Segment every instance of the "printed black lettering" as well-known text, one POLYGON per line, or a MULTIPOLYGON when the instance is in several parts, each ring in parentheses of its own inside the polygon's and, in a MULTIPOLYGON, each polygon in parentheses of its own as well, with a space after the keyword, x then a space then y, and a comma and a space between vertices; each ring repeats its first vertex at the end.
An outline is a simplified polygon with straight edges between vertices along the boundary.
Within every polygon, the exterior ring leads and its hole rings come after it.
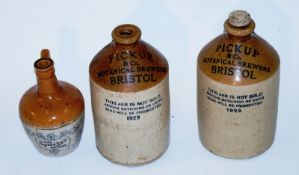
POLYGON ((222 48, 220 44, 218 46, 217 44, 216 52, 218 52, 220 48, 221 49, 222 48))
POLYGON ((218 67, 217 74, 224 74, 222 73, 223 67, 218 67))
POLYGON ((248 55, 251 53, 251 49, 253 49, 246 46, 244 52, 247 56, 248 55))
POLYGON ((126 52, 121 52, 120 55, 121 58, 125 60, 126 58, 127 60, 128 54, 127 52, 126 52))
MULTIPOLYGON (((246 55, 252 55, 252 57, 255 57, 259 55, 259 51, 251 47, 242 45, 243 44, 218 44, 216 47, 216 52, 227 52, 237 54, 244 53, 246 55)), ((229 54, 228 57, 230 56, 229 54)))
POLYGON ((238 53, 242 53, 240 49, 240 48, 243 46, 238 44, 236 45, 235 46, 235 52, 238 53))
POLYGON ((254 49, 253 56, 254 57, 258 56, 259 54, 258 50, 254 49))
POLYGON ((110 84, 112 85, 116 84, 116 80, 115 77, 110 77, 110 84))
POLYGON ((233 50, 233 44, 228 44, 226 50, 228 52, 232 52, 233 50))
POLYGON ((234 75, 234 68, 228 68, 228 73, 226 74, 231 76, 234 75))
MULTIPOLYGON (((137 58, 136 53, 136 51, 130 51, 130 57, 133 58, 137 58)), ((141 54, 143 52, 140 52, 140 56, 141 54)))
POLYGON ((123 77, 122 76, 118 76, 117 79, 117 83, 119 84, 123 84, 124 82, 123 81, 123 77))

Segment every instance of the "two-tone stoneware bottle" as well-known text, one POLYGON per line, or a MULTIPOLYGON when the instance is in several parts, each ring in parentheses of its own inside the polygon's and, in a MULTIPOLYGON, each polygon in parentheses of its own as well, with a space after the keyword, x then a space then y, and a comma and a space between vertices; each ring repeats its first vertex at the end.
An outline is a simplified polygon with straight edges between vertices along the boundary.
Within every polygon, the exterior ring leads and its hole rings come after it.
POLYGON ((48 156, 60 156, 65 155, 73 151, 78 145, 80 141, 84 124, 84 103, 83 96, 77 88, 66 82, 57 80, 54 70, 54 63, 50 56, 49 51, 46 49, 41 51, 41 58, 37 60, 34 64, 35 71, 37 79, 37 84, 29 89, 22 97, 19 104, 19 112, 21 121, 26 132, 32 142, 39 152, 48 156))
POLYGON ((113 41, 106 46, 99 52, 95 56, 91 62, 89 67, 91 91, 92 108, 93 112, 96 136, 96 142, 97 148, 102 155, 111 161, 119 164, 128 165, 136 165, 150 162, 156 159, 166 151, 169 141, 169 114, 170 110, 168 72, 168 63, 165 57, 153 47, 140 39, 141 35, 140 29, 136 25, 125 24, 117 27, 113 30, 112 35, 113 41))
POLYGON ((238 159, 252 157, 262 153, 273 143, 275 133, 278 103, 279 79, 279 68, 280 63, 278 54, 269 44, 254 32, 255 23, 246 11, 238 10, 231 13, 224 24, 225 32, 208 43, 200 52, 198 58, 198 112, 199 132, 202 143, 207 149, 216 154, 225 157, 238 159))

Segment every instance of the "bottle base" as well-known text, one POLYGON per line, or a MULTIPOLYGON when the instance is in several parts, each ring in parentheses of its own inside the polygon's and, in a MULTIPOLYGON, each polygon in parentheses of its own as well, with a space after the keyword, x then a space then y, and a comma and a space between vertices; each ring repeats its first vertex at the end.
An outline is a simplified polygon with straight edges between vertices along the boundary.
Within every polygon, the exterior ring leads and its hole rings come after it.
POLYGON ((268 150, 269 150, 272 145, 274 142, 274 140, 272 140, 272 142, 263 149, 260 151, 258 151, 253 154, 241 155, 243 156, 239 155, 239 156, 235 154, 234 155, 232 154, 226 154, 220 153, 216 151, 215 151, 204 144, 204 143, 202 140, 201 142, 204 148, 213 154, 220 157, 228 159, 240 160, 244 159, 248 159, 256 157, 262 154, 268 150))
POLYGON ((97 145, 96 147, 98 151, 104 158, 113 163, 117 165, 129 167, 134 167, 143 166, 151 163, 157 160, 164 155, 168 148, 169 144, 168 144, 163 152, 154 158, 150 160, 144 162, 138 163, 125 163, 118 161, 112 159, 108 157, 100 151, 99 147, 97 145))
POLYGON ((76 150, 79 145, 77 145, 77 146, 73 148, 74 149, 67 151, 69 152, 65 152, 60 154, 50 154, 43 152, 40 150, 36 149, 41 155, 49 157, 61 157, 66 156, 72 153, 76 150))

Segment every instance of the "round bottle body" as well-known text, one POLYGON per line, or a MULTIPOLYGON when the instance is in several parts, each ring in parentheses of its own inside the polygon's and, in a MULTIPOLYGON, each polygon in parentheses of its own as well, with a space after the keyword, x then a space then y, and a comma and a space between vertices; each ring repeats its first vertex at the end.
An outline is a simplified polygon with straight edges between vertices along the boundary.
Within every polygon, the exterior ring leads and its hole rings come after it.
POLYGON ((28 136, 38 151, 47 156, 63 156, 73 151, 79 144, 82 135, 84 123, 84 100, 80 91, 75 87, 69 83, 57 80, 54 72, 53 61, 49 58, 44 59, 43 58, 36 61, 35 65, 38 83, 34 86, 25 92, 20 101, 19 106, 19 114, 24 128, 28 136))
POLYGON ((109 44, 95 56, 90 65, 90 74, 91 96, 96 136, 96 141, 97 147, 100 153, 109 160, 116 163, 126 165, 137 165, 150 162, 158 158, 166 151, 169 141, 169 115, 170 109, 169 94, 168 71, 168 64, 165 58, 156 50, 148 44, 138 39, 134 44, 122 45, 114 41, 109 44))
POLYGON ((275 133, 278 103, 279 81, 279 57, 275 50, 264 40, 254 33, 240 38, 231 36, 226 32, 213 40, 203 48, 198 57, 198 112, 199 132, 202 143, 207 149, 216 154, 225 157, 238 159, 252 157, 260 154, 270 147, 273 142, 275 133))

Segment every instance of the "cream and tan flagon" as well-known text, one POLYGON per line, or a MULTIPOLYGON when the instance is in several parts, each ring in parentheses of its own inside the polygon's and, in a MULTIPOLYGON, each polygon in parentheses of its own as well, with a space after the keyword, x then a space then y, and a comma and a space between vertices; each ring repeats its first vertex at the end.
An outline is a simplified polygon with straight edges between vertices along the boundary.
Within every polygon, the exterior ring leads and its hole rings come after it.
POLYGON ((95 56, 90 65, 90 77, 92 108, 93 112, 96 136, 96 142, 99 152, 110 161, 125 165, 138 165, 153 161, 163 154, 166 150, 169 142, 169 114, 170 110, 168 72, 168 63, 164 56, 151 46, 140 39, 141 33, 140 29, 136 26, 127 24, 116 27, 112 33, 113 41, 106 46, 95 56))
POLYGON ((255 24, 248 13, 244 11, 235 11, 230 14, 229 18, 224 24, 225 32, 207 44, 200 52, 198 58, 198 114, 199 132, 202 143, 207 149, 216 154, 225 157, 238 159, 252 157, 262 153, 273 143, 275 133, 278 103, 279 81, 279 57, 275 50, 264 40, 254 32, 255 24))

